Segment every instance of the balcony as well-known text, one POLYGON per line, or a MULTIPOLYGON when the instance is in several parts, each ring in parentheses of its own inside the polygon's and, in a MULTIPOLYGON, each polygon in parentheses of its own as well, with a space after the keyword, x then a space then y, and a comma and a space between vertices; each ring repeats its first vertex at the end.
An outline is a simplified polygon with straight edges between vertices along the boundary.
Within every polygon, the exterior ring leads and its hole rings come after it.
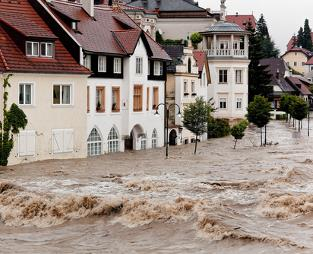
POLYGON ((226 57, 243 58, 248 58, 247 51, 243 49, 232 49, 234 50, 228 49, 208 49, 207 51, 208 57, 226 57))

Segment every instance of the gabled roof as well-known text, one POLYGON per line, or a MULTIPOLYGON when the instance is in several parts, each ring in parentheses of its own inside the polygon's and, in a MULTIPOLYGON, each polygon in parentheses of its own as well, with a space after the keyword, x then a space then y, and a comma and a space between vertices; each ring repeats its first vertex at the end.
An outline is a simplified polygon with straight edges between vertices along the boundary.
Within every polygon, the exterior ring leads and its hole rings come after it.
POLYGON ((285 80, 285 73, 288 69, 287 65, 286 64, 283 59, 279 58, 268 58, 264 59, 260 59, 260 65, 268 67, 264 70, 267 71, 271 76, 271 83, 274 85, 278 85, 284 93, 285 92, 292 92, 296 90, 285 80))
MULTIPOLYGON (((297 45, 297 36, 293 35, 295 36, 292 36, 287 45, 287 51, 288 51, 293 48, 293 47, 297 45)), ((311 38, 313 42, 313 32, 311 32, 311 38)))
POLYGON ((226 17, 226 21, 232 23, 234 23, 238 25, 243 29, 247 29, 246 28, 247 25, 250 21, 254 29, 256 29, 256 20, 254 16, 255 15, 241 15, 235 14, 237 15, 227 15, 226 17))
POLYGON ((309 89, 307 85, 309 84, 299 78, 295 77, 286 77, 287 82, 292 85, 294 89, 298 91, 301 95, 312 95, 312 94, 309 89))
POLYGON ((295 48, 292 48, 284 53, 282 56, 282 57, 291 52, 297 52, 302 53, 308 57, 309 58, 311 58, 313 56, 313 52, 310 51, 306 49, 297 47, 293 47, 295 48))
POLYGON ((59 18, 66 28, 68 32, 72 34, 82 46, 86 52, 99 54, 127 56, 133 53, 140 37, 146 42, 146 46, 149 47, 148 52, 150 52, 149 56, 153 59, 166 60, 170 60, 170 58, 165 51, 161 48, 159 44, 149 37, 149 35, 142 31, 140 27, 121 9, 116 10, 108 6, 95 6, 94 17, 90 17, 84 10, 80 4, 76 4, 54 0, 48 5, 51 9, 59 18), (68 16, 78 21, 78 30, 74 31, 69 23, 67 23, 62 19, 62 15, 68 16))
POLYGON ((30 4, 28 0, 19 0, 17 1, 0 1, 0 72, 20 72, 43 73, 53 73, 86 74, 90 73, 87 69, 79 65, 70 54, 44 21, 33 8, 30 4), (41 38, 41 40, 54 40, 55 55, 54 58, 37 58, 26 57, 24 50, 25 48, 24 42, 30 37, 41 38), (21 36, 17 40, 15 34, 17 30, 21 36))

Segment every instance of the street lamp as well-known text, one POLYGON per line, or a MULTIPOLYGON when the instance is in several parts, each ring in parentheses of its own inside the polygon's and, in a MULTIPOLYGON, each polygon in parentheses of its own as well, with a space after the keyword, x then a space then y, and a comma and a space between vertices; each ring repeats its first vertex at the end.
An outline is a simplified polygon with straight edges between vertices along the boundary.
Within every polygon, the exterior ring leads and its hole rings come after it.
POLYGON ((165 108, 165 114, 166 124, 165 129, 166 127, 166 158, 168 158, 169 140, 169 111, 171 107, 178 108, 178 112, 177 116, 180 118, 181 117, 181 113, 180 106, 177 104, 175 104, 161 103, 157 105, 155 115, 158 116, 159 116, 159 112, 158 111, 160 106, 164 106, 165 108))

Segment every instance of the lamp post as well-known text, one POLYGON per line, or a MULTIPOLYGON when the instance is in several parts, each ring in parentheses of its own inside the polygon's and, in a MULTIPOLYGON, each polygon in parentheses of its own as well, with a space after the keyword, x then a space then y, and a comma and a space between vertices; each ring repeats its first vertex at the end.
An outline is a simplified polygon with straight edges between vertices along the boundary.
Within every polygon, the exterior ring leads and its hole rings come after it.
POLYGON ((165 125, 166 131, 166 158, 168 158, 169 140, 169 111, 171 107, 176 107, 178 108, 178 112, 177 116, 180 117, 181 117, 180 105, 176 104, 161 103, 157 105, 155 115, 158 116, 159 114, 159 112, 158 111, 160 106, 164 106, 165 108, 164 113, 165 111, 166 127, 165 125))

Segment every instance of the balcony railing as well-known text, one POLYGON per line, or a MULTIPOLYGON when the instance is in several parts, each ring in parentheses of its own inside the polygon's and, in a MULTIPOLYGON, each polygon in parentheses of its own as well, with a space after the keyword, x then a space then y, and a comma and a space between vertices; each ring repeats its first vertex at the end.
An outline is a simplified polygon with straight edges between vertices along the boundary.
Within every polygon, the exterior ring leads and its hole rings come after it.
POLYGON ((232 49, 234 50, 228 49, 207 49, 208 57, 238 57, 242 58, 247 57, 246 52, 246 50, 242 49, 232 49))

